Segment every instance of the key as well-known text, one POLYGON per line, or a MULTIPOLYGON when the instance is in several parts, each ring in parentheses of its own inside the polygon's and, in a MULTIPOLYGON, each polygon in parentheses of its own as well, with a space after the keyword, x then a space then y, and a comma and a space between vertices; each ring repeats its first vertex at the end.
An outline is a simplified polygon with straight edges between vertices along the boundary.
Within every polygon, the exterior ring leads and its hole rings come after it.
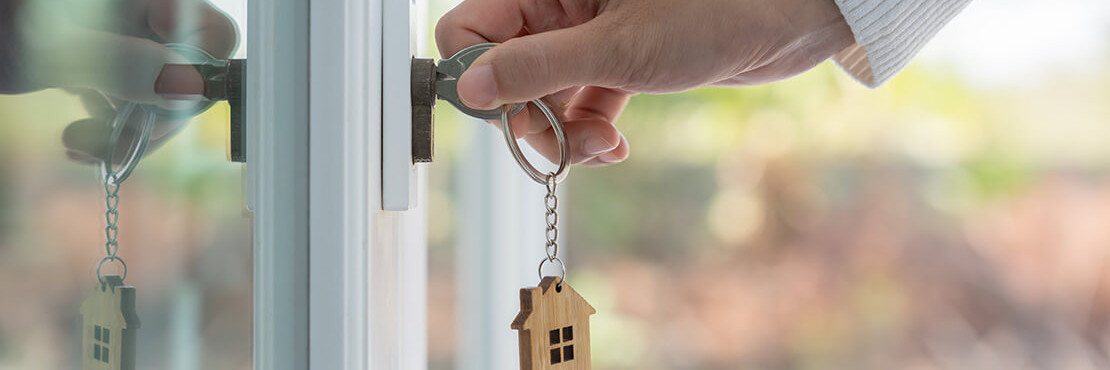
MULTIPOLYGON (((477 110, 469 107, 462 103, 458 96, 457 81, 461 76, 479 56, 497 44, 493 43, 485 43, 471 46, 464 49, 447 59, 441 59, 436 67, 436 77, 435 90, 438 98, 446 101, 464 113, 470 116, 487 120, 496 120, 500 118, 501 109, 483 110, 477 110)), ((525 104, 514 104, 512 114, 516 114, 523 108, 525 104)))
MULTIPOLYGON (((419 163, 431 162, 433 158, 433 108, 437 99, 446 101, 460 111, 469 116, 485 120, 499 120, 501 113, 501 109, 481 110, 471 108, 462 103, 458 97, 457 86, 458 79, 479 56, 498 44, 492 43, 485 43, 467 47, 449 58, 440 60, 438 64, 427 58, 412 58, 412 74, 411 78, 413 161, 419 163)), ((525 104, 513 104, 511 114, 515 114, 524 109, 525 104)))

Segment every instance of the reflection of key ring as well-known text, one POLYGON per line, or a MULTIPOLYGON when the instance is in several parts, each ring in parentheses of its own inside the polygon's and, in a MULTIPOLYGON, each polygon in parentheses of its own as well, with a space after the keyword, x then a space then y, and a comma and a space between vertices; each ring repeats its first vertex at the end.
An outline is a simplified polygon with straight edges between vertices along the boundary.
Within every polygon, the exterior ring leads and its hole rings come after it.
MULTIPOLYGON (((117 255, 119 247, 118 237, 119 229, 118 225, 119 213, 118 208, 120 187, 133 172, 147 150, 155 123, 158 118, 173 120, 190 118, 208 109, 215 102, 211 100, 202 100, 180 109, 169 110, 155 105, 127 102, 117 111, 115 116, 108 124, 109 133, 107 138, 105 154, 100 166, 100 170, 106 194, 105 200, 107 209, 105 215, 107 226, 104 230, 106 239, 105 246, 106 256, 99 261, 96 268, 96 276, 103 285, 106 277, 102 274, 102 267, 109 262, 118 262, 122 270, 121 282, 127 275, 127 266, 124 260, 117 255), (139 126, 130 137, 131 141, 118 169, 114 168, 116 149, 124 131, 136 110, 140 110, 145 116, 139 126)), ((174 50, 188 62, 200 68, 204 66, 216 66, 222 63, 202 50, 193 46, 181 44, 169 44, 165 46, 174 50)))
MULTIPOLYGON (((154 105, 127 103, 118 112, 110 124, 110 134, 108 138, 106 155, 101 165, 101 173, 104 179, 117 186, 129 177, 145 153, 149 143, 154 124, 157 118, 170 119, 182 119, 192 117, 203 112, 212 106, 216 102, 209 100, 202 100, 191 106, 181 109, 170 110, 154 105), (129 149, 121 163, 121 167, 117 170, 113 170, 114 156, 116 147, 124 129, 137 109, 143 111, 146 115, 141 127, 136 131, 138 135, 133 137, 129 149)), ((216 65, 227 62, 217 59, 198 47, 186 44, 171 44, 164 45, 175 51, 189 63, 199 65, 203 64, 216 65)))
POLYGON ((512 109, 510 104, 503 106, 501 116, 501 128, 506 141, 514 157, 523 170, 536 182, 547 185, 549 177, 554 177, 556 184, 566 178, 569 161, 569 144, 566 138, 564 127, 562 123, 551 109, 541 100, 537 99, 530 102, 536 105, 549 121, 554 132, 559 146, 560 158, 557 170, 549 174, 542 173, 530 163, 521 151, 511 127, 509 117, 512 109))
POLYGON ((131 174, 146 151, 156 118, 156 114, 152 111, 135 103, 126 103, 110 124, 111 131, 108 138, 107 151, 100 167, 101 173, 105 180, 117 186, 121 185, 131 174), (114 154, 119 139, 132 114, 137 108, 142 110, 146 115, 144 122, 133 138, 127 153, 121 162, 121 167, 117 170, 113 170, 114 154))
POLYGON ((128 268, 126 264, 123 259, 117 256, 107 256, 102 258, 97 265, 96 270, 97 277, 99 282, 105 283, 105 277, 101 271, 103 266, 108 262, 114 261, 119 263, 121 267, 121 272, 120 279, 121 281, 126 279, 128 272, 128 268))

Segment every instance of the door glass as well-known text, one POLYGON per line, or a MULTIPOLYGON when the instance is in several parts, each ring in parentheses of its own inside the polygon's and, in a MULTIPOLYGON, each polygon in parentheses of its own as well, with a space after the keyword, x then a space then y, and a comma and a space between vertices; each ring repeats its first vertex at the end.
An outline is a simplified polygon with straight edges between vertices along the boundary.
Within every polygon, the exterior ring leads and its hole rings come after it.
MULTIPOLYGON (((107 349, 123 338, 108 330, 83 342, 81 304, 97 284, 96 264, 105 256, 105 189, 96 162, 107 153, 107 123, 129 101, 149 107, 178 108, 195 104, 198 79, 191 71, 163 72, 163 64, 184 62, 180 50, 202 50, 218 58, 245 58, 246 0, 0 0, 0 340, 0 369, 81 369, 83 343, 96 343, 105 362, 127 354, 107 349)), ((225 159, 229 108, 221 102, 201 114, 185 119, 158 119, 154 124, 148 153, 119 190, 119 255, 129 266, 124 284, 136 287, 136 311, 142 327, 137 330, 136 369, 251 369, 251 247, 248 220, 243 213, 241 166, 225 159)), ((138 108, 119 141, 129 142, 146 109, 138 108)), ((119 265, 110 262, 104 266, 104 274, 119 274, 119 265)))

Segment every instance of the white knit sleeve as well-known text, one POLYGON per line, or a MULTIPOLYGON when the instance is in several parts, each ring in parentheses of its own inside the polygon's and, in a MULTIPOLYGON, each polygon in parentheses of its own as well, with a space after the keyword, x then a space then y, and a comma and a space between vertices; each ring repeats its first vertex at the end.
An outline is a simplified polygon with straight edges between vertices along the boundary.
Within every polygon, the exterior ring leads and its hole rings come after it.
POLYGON ((967 5, 970 0, 835 0, 855 37, 855 44, 832 57, 843 69, 862 83, 870 87, 879 86, 903 69, 917 53, 941 28, 967 5))

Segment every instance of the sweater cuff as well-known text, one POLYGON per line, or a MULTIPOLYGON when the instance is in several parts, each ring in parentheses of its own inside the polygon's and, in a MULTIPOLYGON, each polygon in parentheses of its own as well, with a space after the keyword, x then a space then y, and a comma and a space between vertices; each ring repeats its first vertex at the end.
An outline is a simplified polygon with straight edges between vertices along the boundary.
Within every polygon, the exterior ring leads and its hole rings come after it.
POLYGON ((970 0, 835 0, 854 35, 855 43, 832 57, 844 70, 864 85, 872 88, 881 85, 902 70, 920 50, 942 27, 965 7, 970 0))

